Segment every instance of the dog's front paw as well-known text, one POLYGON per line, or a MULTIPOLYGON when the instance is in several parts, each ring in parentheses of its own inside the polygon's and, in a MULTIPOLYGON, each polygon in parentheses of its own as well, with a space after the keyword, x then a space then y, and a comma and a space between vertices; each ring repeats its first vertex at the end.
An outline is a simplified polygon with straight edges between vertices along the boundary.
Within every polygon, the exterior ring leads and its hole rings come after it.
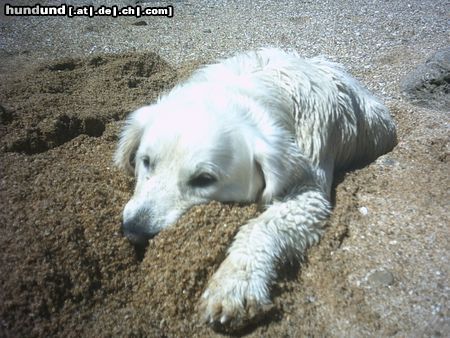
POLYGON ((269 297, 269 291, 268 280, 265 271, 254 271, 254 267, 233 263, 229 257, 222 264, 217 272, 214 274, 200 300, 200 313, 203 317, 204 322, 217 329, 234 330, 238 330, 260 318, 272 308, 272 304, 269 297))

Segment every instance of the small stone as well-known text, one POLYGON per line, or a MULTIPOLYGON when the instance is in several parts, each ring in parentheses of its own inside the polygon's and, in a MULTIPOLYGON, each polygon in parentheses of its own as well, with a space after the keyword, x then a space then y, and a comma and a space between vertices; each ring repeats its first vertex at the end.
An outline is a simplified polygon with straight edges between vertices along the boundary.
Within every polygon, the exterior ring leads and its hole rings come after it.
POLYGON ((387 166, 398 166, 399 164, 400 163, 396 160, 390 157, 386 156, 381 156, 376 162, 382 165, 387 166))
POLYGON ((149 24, 145 21, 143 20, 142 20, 140 21, 139 21, 132 23, 132 25, 139 26, 145 26, 149 24))
POLYGON ((360 213, 364 216, 366 216, 368 214, 368 210, 367 207, 361 207, 358 209, 360 213))
POLYGON ((370 284, 377 287, 378 286, 387 286, 392 285, 394 281, 394 277, 392 273, 391 272, 386 270, 381 270, 383 271, 376 271, 367 277, 370 284))

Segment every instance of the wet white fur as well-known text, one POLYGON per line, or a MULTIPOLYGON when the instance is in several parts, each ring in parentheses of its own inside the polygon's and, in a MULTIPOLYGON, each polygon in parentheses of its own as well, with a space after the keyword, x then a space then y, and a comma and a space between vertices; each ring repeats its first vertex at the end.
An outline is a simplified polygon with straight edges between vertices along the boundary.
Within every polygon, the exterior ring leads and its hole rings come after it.
POLYGON ((267 209, 257 218, 242 226, 228 252, 228 256, 210 281, 200 301, 200 308, 207 322, 227 324, 235 328, 262 312, 271 303, 270 288, 276 277, 277 264, 290 257, 299 258, 308 246, 318 241, 331 210, 329 199, 335 169, 349 166, 360 161, 369 161, 392 149, 395 144, 395 126, 387 108, 338 65, 320 58, 303 59, 294 52, 285 52, 278 49, 267 48, 238 55, 199 70, 188 80, 160 98, 155 104, 140 109, 131 114, 123 131, 115 157, 116 164, 136 175, 137 183, 134 195, 124 210, 124 219, 132 218, 140 212, 149 231, 155 233, 174 222, 193 205, 213 200, 226 201, 261 201, 267 209), (199 172, 209 172, 218 178, 217 184, 204 188, 193 188, 187 182, 199 172), (151 164, 147 170, 141 163, 144 156, 149 156, 151 164), (136 161, 135 167, 129 162, 135 155, 136 161))

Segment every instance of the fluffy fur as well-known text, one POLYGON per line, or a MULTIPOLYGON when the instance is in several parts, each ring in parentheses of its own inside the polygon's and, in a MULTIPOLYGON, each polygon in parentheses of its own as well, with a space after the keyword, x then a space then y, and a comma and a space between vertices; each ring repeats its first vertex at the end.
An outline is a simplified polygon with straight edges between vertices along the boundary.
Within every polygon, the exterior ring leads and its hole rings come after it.
POLYGON ((155 104, 141 108, 131 114, 123 130, 115 157, 115 163, 137 177, 135 194, 125 207, 123 228, 126 235, 135 243, 143 242, 177 220, 179 216, 195 204, 205 203, 211 200, 248 202, 259 201, 267 208, 259 217, 242 226, 229 250, 228 255, 210 281, 200 300, 200 309, 207 323, 237 327, 262 313, 271 304, 270 287, 276 278, 277 263, 286 259, 300 257, 307 247, 318 241, 331 208, 329 200, 334 171, 364 161, 370 161, 394 148, 396 137, 395 126, 387 108, 338 65, 320 58, 304 59, 295 53, 268 48, 237 55, 197 71, 190 79, 159 99, 155 104))

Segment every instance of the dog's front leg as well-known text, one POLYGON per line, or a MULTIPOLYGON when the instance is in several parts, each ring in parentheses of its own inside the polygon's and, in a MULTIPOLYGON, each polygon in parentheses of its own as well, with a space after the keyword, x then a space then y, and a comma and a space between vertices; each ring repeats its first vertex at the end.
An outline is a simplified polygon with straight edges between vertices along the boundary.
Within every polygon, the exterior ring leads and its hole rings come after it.
POLYGON ((322 192, 312 189, 305 189, 286 201, 273 203, 264 213, 241 228, 228 252, 228 255, 210 281, 200 301, 200 311, 204 314, 204 321, 214 326, 224 326, 233 329, 238 329, 258 317, 271 307, 270 288, 276 277, 277 263, 290 256, 297 257, 301 256, 307 247, 317 242, 323 230, 323 225, 330 212, 330 204, 322 192))

